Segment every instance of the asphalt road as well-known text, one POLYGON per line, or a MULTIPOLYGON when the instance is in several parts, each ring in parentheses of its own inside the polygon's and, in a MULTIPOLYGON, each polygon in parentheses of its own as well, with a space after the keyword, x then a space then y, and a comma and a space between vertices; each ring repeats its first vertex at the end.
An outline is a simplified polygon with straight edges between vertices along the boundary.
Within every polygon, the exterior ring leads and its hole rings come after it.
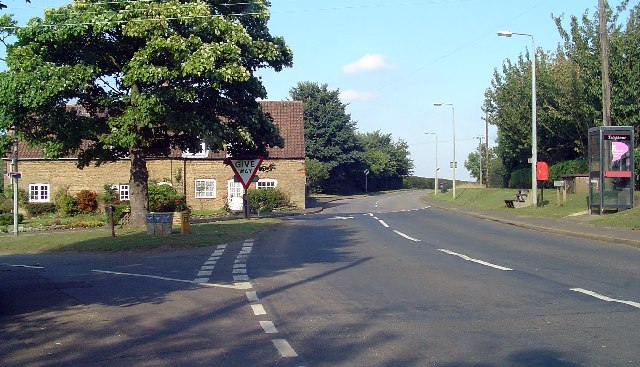
POLYGON ((640 334, 640 251, 635 248, 556 236, 449 213, 422 205, 417 192, 336 202, 321 215, 294 218, 268 239, 272 251, 256 254, 256 284, 279 327, 307 366, 639 366, 638 338, 640 334))
POLYGON ((640 250, 630 247, 551 235, 425 207, 418 191, 336 201, 319 214, 294 217, 250 241, 175 253, 104 255, 68 254, 0 257, 0 366, 442 366, 455 367, 530 366, 639 366, 640 322, 640 250))

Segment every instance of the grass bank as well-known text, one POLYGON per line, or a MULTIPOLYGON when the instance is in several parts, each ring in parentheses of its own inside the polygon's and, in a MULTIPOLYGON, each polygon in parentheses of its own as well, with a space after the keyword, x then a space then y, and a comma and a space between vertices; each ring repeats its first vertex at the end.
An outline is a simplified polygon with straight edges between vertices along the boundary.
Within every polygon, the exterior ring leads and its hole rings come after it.
MULTIPOLYGON (((458 206, 514 213, 525 215, 542 217, 561 218, 573 215, 585 214, 587 210, 587 194, 567 194, 567 202, 562 206, 557 206, 555 190, 544 190, 544 205, 539 207, 530 207, 514 209, 505 207, 504 199, 513 199, 517 190, 513 189, 481 188, 462 188, 456 190, 457 198, 453 199, 451 191, 445 193, 429 194, 432 198, 453 203, 458 206)), ((583 218, 587 222, 599 225, 624 227, 636 229, 640 229, 640 208, 635 208, 619 212, 609 212, 602 216, 592 215, 583 218)), ((640 195, 636 194, 635 202, 640 201, 640 195)), ((542 196, 539 191, 538 197, 542 196)))
POLYGON ((178 228, 174 228, 174 233, 167 236, 157 236, 147 235, 144 230, 120 229, 116 230, 116 237, 111 237, 111 230, 103 228, 73 231, 26 233, 18 236, 8 235, 0 236, 0 254, 66 252, 64 251, 125 252, 168 251, 200 247, 213 246, 224 243, 237 241, 248 238, 278 222, 277 219, 267 218, 263 219, 234 220, 192 225, 190 234, 181 235, 178 228))

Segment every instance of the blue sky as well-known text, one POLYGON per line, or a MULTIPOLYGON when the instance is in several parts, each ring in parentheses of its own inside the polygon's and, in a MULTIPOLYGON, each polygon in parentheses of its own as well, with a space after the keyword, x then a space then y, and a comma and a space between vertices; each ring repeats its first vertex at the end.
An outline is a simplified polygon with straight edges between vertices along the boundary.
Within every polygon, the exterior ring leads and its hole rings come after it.
MULTIPOLYGON (((288 99, 290 89, 301 81, 317 82, 341 91, 343 99, 360 132, 380 131, 407 142, 414 162, 416 175, 433 177, 436 165, 434 135, 424 135, 425 131, 437 133, 439 177, 452 178, 452 171, 449 166, 453 153, 452 115, 450 106, 434 107, 433 102, 453 103, 455 109, 457 179, 470 179, 463 163, 469 153, 478 147, 477 136, 485 136, 482 106, 485 91, 490 85, 494 68, 500 68, 505 59, 515 59, 531 47, 531 39, 527 37, 498 38, 496 31, 505 30, 533 35, 536 45, 546 51, 555 51, 561 40, 551 16, 565 14, 565 25, 571 15, 581 16, 587 9, 592 15, 598 6, 596 0, 272 0, 270 28, 272 34, 284 37, 293 51, 294 66, 277 73, 272 70, 260 72, 271 100, 288 99)), ((32 0, 31 5, 19 0, 8 0, 9 12, 15 13, 22 25, 30 16, 42 16, 45 5, 51 8, 71 2, 67 0, 32 0)), ((490 126, 489 145, 495 145, 496 131, 490 126)), ((619 5, 620 0, 608 0, 611 6, 619 5)))

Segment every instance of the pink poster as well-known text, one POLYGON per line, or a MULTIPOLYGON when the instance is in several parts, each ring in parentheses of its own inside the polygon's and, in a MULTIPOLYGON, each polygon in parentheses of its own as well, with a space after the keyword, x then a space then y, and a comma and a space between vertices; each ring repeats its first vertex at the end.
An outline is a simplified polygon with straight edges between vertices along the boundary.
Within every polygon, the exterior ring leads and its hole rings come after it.
POLYGON ((612 162, 614 162, 620 160, 623 155, 628 152, 629 148, 627 144, 623 142, 612 142, 612 162))

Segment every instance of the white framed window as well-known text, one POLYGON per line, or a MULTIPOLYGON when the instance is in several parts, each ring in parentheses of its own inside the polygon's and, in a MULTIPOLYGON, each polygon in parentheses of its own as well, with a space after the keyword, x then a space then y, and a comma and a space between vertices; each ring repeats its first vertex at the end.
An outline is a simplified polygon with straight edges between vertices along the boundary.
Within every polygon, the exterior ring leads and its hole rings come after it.
POLYGON ((216 198, 216 180, 212 179, 195 179, 195 198, 216 198))
POLYGON ((37 183, 35 184, 29 184, 28 188, 29 192, 29 202, 50 202, 50 184, 45 184, 37 183))
POLYGON ((129 184, 120 184, 118 185, 112 185, 111 187, 112 189, 117 191, 118 195, 118 199, 122 201, 123 200, 130 200, 129 184))
POLYGON ((119 200, 130 200, 130 197, 129 184, 120 184, 118 187, 119 200))
POLYGON ((259 189, 272 189, 277 187, 277 180, 273 179, 259 179, 256 183, 256 188, 259 189))

